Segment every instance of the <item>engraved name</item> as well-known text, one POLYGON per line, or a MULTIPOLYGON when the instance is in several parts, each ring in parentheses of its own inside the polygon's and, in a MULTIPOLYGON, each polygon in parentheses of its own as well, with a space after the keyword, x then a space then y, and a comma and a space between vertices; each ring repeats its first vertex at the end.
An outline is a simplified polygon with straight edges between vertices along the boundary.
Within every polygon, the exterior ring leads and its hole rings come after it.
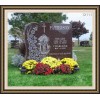
POLYGON ((70 28, 70 26, 50 26, 50 30, 69 30, 70 28))

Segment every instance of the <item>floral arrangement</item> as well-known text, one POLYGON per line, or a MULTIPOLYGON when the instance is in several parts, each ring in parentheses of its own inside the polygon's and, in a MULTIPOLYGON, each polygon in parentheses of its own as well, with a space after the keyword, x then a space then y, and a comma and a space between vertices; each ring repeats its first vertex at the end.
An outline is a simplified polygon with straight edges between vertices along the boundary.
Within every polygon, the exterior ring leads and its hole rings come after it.
POLYGON ((49 65, 52 69, 56 68, 56 67, 61 65, 62 64, 61 61, 56 59, 57 58, 51 57, 46 57, 44 58, 40 61, 44 64, 45 64, 49 65))
POLYGON ((35 60, 28 60, 23 63, 21 68, 20 69, 22 73, 27 73, 27 74, 32 72, 32 71, 35 67, 38 62, 35 60))
POLYGON ((62 64, 61 66, 60 64, 60 69, 61 73, 67 74, 72 72, 71 71, 71 70, 69 65, 62 64))
POLYGON ((74 70, 75 67, 76 69, 76 65, 79 69, 79 65, 78 64, 74 59, 70 58, 64 58, 61 60, 62 64, 66 64, 69 65, 72 71, 74 70))
POLYGON ((55 59, 57 58, 51 57, 46 57, 42 59, 41 62, 37 62, 36 60, 28 60, 23 63, 21 68, 21 72, 24 73, 28 73, 26 74, 32 73, 38 75, 47 75, 51 74, 60 73, 69 74, 74 72, 78 70, 79 70, 79 65, 78 64, 74 59, 70 58, 64 58, 60 60, 55 59))
POLYGON ((71 73, 71 70, 69 65, 61 64, 61 65, 57 67, 54 69, 54 73, 62 73, 67 74, 71 73))
POLYGON ((48 75, 52 73, 53 73, 53 71, 50 67, 50 66, 47 65, 42 63, 38 63, 33 71, 33 73, 35 73, 37 75, 42 75, 40 74, 44 75, 48 75))

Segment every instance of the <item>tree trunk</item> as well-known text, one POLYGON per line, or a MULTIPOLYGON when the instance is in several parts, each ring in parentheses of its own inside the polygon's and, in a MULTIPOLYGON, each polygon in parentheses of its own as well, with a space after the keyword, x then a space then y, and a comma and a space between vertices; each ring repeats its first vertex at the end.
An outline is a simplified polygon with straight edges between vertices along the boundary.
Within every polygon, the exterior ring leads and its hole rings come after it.
POLYGON ((17 36, 15 36, 15 42, 17 40, 17 36))
POLYGON ((78 39, 78 46, 80 46, 79 36, 78 39))

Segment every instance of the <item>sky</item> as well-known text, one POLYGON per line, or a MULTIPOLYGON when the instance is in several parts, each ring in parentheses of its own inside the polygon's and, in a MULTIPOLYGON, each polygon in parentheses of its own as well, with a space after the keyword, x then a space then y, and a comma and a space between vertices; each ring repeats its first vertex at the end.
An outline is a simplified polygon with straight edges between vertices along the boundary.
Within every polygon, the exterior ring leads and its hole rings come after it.
MULTIPOLYGON (((80 19, 81 22, 85 22, 85 26, 89 31, 90 32, 81 36, 80 37, 80 41, 85 40, 89 40, 91 32, 93 31, 92 28, 92 16, 87 14, 87 16, 85 13, 79 12, 73 12, 75 13, 71 12, 69 13, 62 13, 67 15, 66 16, 69 18, 65 21, 63 21, 63 23, 67 24, 65 23, 69 24, 70 21, 79 21, 80 19)), ((9 41, 15 39, 10 35, 8 35, 8 39, 9 41)), ((13 13, 8 13, 8 19, 11 19, 11 14, 13 13)), ((10 24, 9 26, 8 24, 8 31, 11 27, 10 24)), ((75 38, 73 38, 73 40, 78 40, 75 38)))

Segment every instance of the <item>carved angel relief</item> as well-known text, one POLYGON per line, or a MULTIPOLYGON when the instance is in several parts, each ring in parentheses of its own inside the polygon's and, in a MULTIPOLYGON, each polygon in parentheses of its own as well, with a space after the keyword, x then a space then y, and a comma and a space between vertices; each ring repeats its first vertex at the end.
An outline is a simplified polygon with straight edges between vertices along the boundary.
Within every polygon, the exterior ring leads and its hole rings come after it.
MULTIPOLYGON (((41 35, 38 39, 35 35, 35 34, 38 28, 37 27, 33 27, 30 33, 27 34, 28 39, 27 37, 27 39, 29 47, 28 48, 29 52, 28 59, 34 59, 38 61, 39 61, 49 53, 50 49, 49 40, 49 36, 48 38, 45 34, 41 35)), ((45 32, 45 29, 44 30, 45 32)))

